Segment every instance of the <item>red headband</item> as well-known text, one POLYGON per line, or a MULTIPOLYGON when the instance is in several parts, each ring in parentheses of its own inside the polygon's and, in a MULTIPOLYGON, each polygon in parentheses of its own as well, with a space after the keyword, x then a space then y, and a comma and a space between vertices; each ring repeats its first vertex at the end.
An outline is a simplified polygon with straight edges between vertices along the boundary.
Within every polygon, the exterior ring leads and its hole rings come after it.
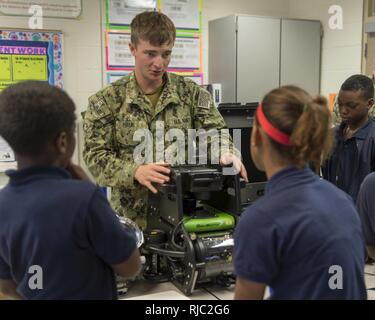
POLYGON ((260 103, 257 109, 256 114, 257 119, 261 127, 267 135, 275 141, 283 145, 287 146, 291 146, 290 140, 289 136, 273 126, 264 115, 262 104, 260 103))

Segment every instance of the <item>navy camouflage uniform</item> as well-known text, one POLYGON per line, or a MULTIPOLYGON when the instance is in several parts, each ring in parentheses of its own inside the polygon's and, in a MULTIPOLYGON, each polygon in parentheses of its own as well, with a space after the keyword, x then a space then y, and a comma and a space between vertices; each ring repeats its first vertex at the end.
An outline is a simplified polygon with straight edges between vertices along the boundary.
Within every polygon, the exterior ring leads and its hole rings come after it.
MULTIPOLYGON (((225 122, 215 106, 209 92, 203 89, 193 81, 172 73, 166 73, 164 87, 155 108, 136 83, 134 72, 108 86, 89 98, 89 104, 83 120, 84 134, 84 143, 83 158, 98 184, 112 188, 111 203, 113 208, 119 215, 127 217, 136 222, 143 230, 146 226, 146 220, 148 189, 137 182, 134 178, 135 172, 139 165, 134 161, 133 153, 139 142, 133 140, 134 133, 139 129, 149 129, 153 136, 153 148, 154 160, 156 150, 155 145, 157 140, 164 139, 164 137, 156 137, 156 121, 164 121, 164 132, 174 128, 181 129, 186 133, 188 129, 215 129, 220 130, 226 128, 225 122)), ((165 141, 164 150, 171 146, 172 141, 165 141)), ((232 147, 231 139, 226 146, 232 147)))

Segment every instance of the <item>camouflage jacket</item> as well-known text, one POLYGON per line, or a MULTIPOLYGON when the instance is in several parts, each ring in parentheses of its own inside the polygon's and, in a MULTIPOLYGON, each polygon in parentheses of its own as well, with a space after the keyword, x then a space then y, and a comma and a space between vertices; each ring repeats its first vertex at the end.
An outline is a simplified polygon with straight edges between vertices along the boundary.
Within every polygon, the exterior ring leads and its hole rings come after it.
MULTIPOLYGON (((139 165, 134 157, 136 149, 140 142, 133 139, 134 134, 142 128, 152 133, 153 143, 152 153, 154 157, 145 163, 155 162, 155 154, 161 147, 164 151, 173 143, 165 136, 165 146, 156 145, 156 142, 164 141, 163 132, 176 128, 186 133, 188 129, 220 130, 226 128, 225 122, 215 106, 209 93, 192 81, 171 73, 166 74, 167 80, 155 109, 138 86, 133 72, 108 86, 89 98, 89 104, 83 120, 84 136, 84 143, 83 158, 98 184, 112 188, 111 203, 114 210, 119 214, 133 220, 143 229, 146 224, 146 216, 148 193, 148 189, 140 185, 134 178, 135 172, 139 165), (164 126, 164 130, 156 136, 157 132, 156 127, 161 120, 164 126)), ((137 155, 144 156, 146 152, 142 152, 137 155)), ((231 140, 228 145, 232 147, 231 140)))
MULTIPOLYGON (((340 125, 342 120, 339 111, 339 109, 337 101, 337 96, 334 103, 334 105, 332 117, 332 124, 335 128, 336 127, 340 125)), ((373 106, 369 111, 369 115, 374 121, 375 119, 375 106, 373 106)))

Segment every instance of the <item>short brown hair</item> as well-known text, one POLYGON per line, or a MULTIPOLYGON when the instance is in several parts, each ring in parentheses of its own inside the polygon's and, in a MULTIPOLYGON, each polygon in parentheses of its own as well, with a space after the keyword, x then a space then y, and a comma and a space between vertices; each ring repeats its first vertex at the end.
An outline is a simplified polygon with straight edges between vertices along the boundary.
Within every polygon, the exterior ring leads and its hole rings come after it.
POLYGON ((304 90, 295 86, 283 86, 268 93, 264 98, 262 104, 264 114, 271 124, 282 132, 290 136, 291 146, 284 146, 275 141, 270 139, 272 145, 278 153, 290 161, 296 167, 301 168, 307 163, 312 164, 317 171, 323 160, 329 156, 332 148, 333 140, 333 134, 331 129, 331 115, 327 105, 327 101, 324 97, 320 96, 313 98, 304 90))
POLYGON ((160 12, 154 11, 147 11, 137 15, 132 21, 130 26, 131 28, 131 42, 136 45, 138 44, 139 40, 149 41, 151 45, 158 46, 165 44, 173 44, 175 40, 176 36, 176 30, 174 25, 170 18, 164 14, 160 12))

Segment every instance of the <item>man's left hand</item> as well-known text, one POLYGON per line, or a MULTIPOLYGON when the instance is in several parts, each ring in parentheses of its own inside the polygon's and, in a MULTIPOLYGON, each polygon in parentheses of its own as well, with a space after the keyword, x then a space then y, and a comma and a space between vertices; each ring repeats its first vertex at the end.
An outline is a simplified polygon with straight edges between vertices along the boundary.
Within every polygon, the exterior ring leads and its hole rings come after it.
POLYGON ((240 159, 236 156, 231 153, 223 153, 225 154, 221 155, 220 161, 220 165, 225 166, 223 165, 228 165, 232 164, 237 173, 239 172, 240 176, 247 182, 248 182, 248 178, 246 169, 244 165, 240 159))

